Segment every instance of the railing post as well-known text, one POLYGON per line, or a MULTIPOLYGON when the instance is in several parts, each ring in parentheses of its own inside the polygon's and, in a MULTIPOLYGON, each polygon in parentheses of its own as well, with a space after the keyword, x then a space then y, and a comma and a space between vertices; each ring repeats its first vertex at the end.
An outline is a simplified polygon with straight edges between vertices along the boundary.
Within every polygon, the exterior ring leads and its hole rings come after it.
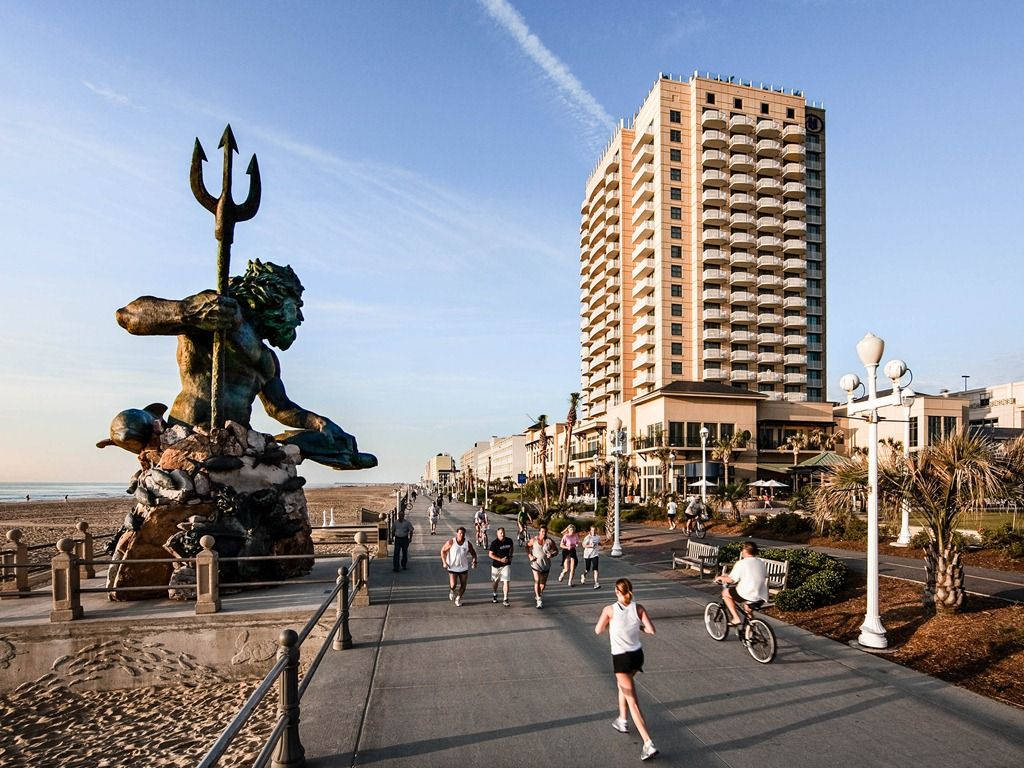
POLYGON ((50 615, 50 622, 62 622, 80 619, 83 615, 79 592, 80 582, 79 564, 74 553, 75 543, 74 539, 65 538, 58 541, 56 546, 59 554, 51 560, 51 570, 53 606, 50 615))
POLYGON ((82 578, 88 579, 95 578, 95 567, 91 562, 94 558, 94 543, 92 534, 89 531, 89 522, 82 520, 77 523, 77 530, 82 533, 82 539, 77 542, 76 552, 79 558, 90 562, 82 566, 82 578))
POLYGON ((335 635, 332 645, 333 650, 351 649, 353 643, 349 623, 349 613, 348 600, 350 592, 350 582, 349 569, 346 565, 338 570, 338 582, 341 588, 339 592, 336 617, 341 616, 341 627, 335 635))
POLYGON ((351 561, 349 571, 358 586, 358 591, 352 604, 365 605, 371 605, 369 586, 369 553, 366 543, 366 534, 360 530, 355 536, 355 543, 350 553, 351 561))
POLYGON ((6 538, 13 545, 13 549, 4 550, 2 557, 4 579, 0 588, 0 597, 5 598, 19 597, 23 595, 4 595, 3 592, 25 592, 29 590, 29 574, 27 566, 28 562, 28 550, 21 530, 16 527, 7 532, 6 538))
POLYGON ((196 584, 196 594, 195 615, 216 613, 220 610, 219 587, 219 555, 213 548, 215 544, 214 536, 205 535, 199 540, 202 550, 196 555, 195 562, 196 584))
POLYGON ((304 752, 299 735, 300 707, 298 693, 298 681, 299 649, 297 645, 298 635, 293 629, 284 629, 279 638, 280 646, 277 655, 278 659, 286 658, 287 662, 279 679, 279 695, 278 718, 285 716, 287 723, 278 743, 271 764, 273 768, 300 768, 305 765, 304 752))

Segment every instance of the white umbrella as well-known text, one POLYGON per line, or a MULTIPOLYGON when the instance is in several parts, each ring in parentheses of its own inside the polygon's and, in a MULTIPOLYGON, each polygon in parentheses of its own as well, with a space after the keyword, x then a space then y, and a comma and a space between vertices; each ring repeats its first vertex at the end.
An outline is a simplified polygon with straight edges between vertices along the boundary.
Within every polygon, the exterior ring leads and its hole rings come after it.
POLYGON ((764 481, 763 487, 774 488, 784 488, 788 487, 788 485, 772 479, 773 480, 764 481))
POLYGON ((757 480, 755 481, 748 484, 748 485, 752 487, 764 487, 766 483, 766 481, 762 480, 757 480))
POLYGON ((692 483, 688 487, 717 487, 717 483, 709 482, 703 480, 699 480, 692 483))

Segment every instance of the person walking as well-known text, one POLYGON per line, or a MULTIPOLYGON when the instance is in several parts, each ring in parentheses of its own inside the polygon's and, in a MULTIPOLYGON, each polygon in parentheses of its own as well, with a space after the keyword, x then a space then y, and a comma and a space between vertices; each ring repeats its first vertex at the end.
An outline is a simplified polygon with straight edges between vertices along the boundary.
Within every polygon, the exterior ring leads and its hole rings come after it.
POLYGON ((436 503, 438 507, 439 516, 443 512, 443 508, 444 500, 443 494, 439 493, 436 498, 436 503))
POLYGON ((442 564, 449 574, 449 600, 454 602, 456 607, 462 607, 462 598, 468 585, 468 574, 470 566, 477 568, 477 554, 471 543, 466 538, 466 528, 461 526, 456 529, 455 537, 446 541, 440 552, 442 564))
POLYGON ((541 525, 536 536, 527 543, 527 551, 533 576, 536 604, 536 608, 541 609, 543 605, 543 596, 551 565, 551 560, 559 550, 554 543, 547 535, 547 525, 541 525))
POLYGON ((599 557, 601 542, 600 536, 598 535, 596 526, 591 525, 587 536, 583 540, 585 570, 580 576, 580 583, 584 584, 588 576, 593 572, 593 581, 595 590, 600 589, 599 574, 599 557))
POLYGON ((503 607, 509 607, 509 592, 511 569, 511 564, 514 548, 512 540, 506 536, 504 527, 498 527, 496 537, 490 544, 488 548, 488 554, 491 561, 492 603, 498 603, 497 591, 500 582, 503 590, 503 607))
POLYGON ((437 504, 432 501, 428 514, 431 535, 435 535, 439 512, 437 504))
POLYGON ((668 521, 668 526, 669 530, 676 530, 676 517, 678 512, 678 508, 674 496, 669 498, 666 510, 668 521))
POLYGON ((561 556, 562 568, 558 579, 560 583, 567 574, 568 576, 568 585, 573 588, 575 571, 578 564, 577 546, 579 545, 579 537, 574 526, 569 524, 561 538, 559 547, 561 551, 561 556))
POLYGON ((405 510, 398 512, 398 518, 394 528, 394 540, 393 571, 403 570, 407 569, 408 557, 408 550, 415 529, 411 522, 405 519, 405 510))
POLYGON ((644 656, 642 647, 641 634, 655 635, 655 628, 649 615, 643 607, 635 602, 630 579, 620 578, 615 585, 616 602, 604 608, 595 627, 595 634, 600 635, 608 628, 609 632, 613 666, 618 690, 618 718, 612 722, 613 728, 622 733, 628 733, 627 709, 643 742, 640 760, 645 761, 658 754, 647 729, 645 719, 637 698, 634 681, 635 673, 643 671, 644 656))

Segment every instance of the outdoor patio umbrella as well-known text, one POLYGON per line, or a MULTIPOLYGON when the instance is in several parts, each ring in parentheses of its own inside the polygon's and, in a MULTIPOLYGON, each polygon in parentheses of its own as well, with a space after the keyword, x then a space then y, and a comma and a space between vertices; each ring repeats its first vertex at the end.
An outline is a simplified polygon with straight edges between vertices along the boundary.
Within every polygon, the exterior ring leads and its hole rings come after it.
POLYGON ((761 480, 755 480, 757 481, 750 482, 747 486, 754 487, 764 487, 767 481, 761 480))
POLYGON ((699 480, 689 484, 689 487, 717 487, 717 483, 712 482, 708 482, 704 480, 699 480))
POLYGON ((785 488, 789 486, 773 479, 771 480, 763 481, 761 486, 768 488, 785 488))

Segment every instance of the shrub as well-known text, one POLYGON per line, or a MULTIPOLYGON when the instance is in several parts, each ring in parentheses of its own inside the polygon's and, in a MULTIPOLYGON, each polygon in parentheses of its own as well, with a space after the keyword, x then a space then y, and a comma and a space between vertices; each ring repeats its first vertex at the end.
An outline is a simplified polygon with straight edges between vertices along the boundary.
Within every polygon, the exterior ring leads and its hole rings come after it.
MULTIPOLYGON (((847 569, 843 562, 826 554, 805 548, 793 549, 767 548, 760 551, 760 557, 789 562, 787 588, 776 596, 775 605, 782 611, 810 610, 834 602, 845 585, 847 569)), ((727 564, 738 560, 742 542, 730 542, 720 547, 718 563, 727 564)))
POLYGON ((1016 559, 1024 558, 1024 532, 1016 530, 1011 526, 1010 522, 1007 522, 995 529, 982 529, 980 533, 983 547, 995 549, 1004 551, 1008 557, 1016 559))
POLYGON ((792 538, 811 533, 813 529, 813 521, 795 513, 781 513, 770 519, 764 515, 759 515, 751 520, 744 526, 743 535, 747 536, 760 535, 770 538, 775 537, 792 538))

